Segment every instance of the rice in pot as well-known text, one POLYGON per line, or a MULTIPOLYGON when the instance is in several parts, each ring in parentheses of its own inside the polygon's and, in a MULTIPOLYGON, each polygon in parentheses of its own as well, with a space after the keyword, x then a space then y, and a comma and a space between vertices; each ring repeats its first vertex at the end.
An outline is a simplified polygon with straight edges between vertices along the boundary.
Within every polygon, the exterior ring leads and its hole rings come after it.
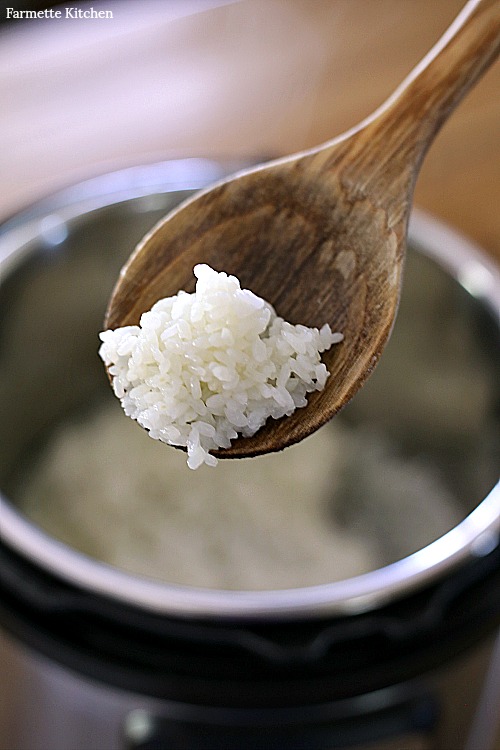
POLYGON ((418 458, 404 458, 382 432, 373 428, 349 427, 340 416, 312 435, 284 451, 248 459, 220 461, 216 472, 203 465, 196 473, 187 469, 184 455, 150 439, 108 399, 73 420, 62 423, 47 440, 37 458, 24 467, 16 491, 16 503, 29 518, 48 533, 89 556, 129 572, 177 584, 217 588, 255 590, 317 585, 364 573, 405 556, 453 527, 461 518, 459 506, 436 472, 418 458))

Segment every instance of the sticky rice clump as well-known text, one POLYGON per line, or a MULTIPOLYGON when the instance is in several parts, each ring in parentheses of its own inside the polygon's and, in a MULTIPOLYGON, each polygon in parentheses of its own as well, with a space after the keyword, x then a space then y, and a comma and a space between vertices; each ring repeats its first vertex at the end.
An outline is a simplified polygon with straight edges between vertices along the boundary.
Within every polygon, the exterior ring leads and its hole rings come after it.
POLYGON ((278 317, 270 304, 247 289, 242 289, 237 278, 200 263, 193 268, 197 280, 195 293, 180 291, 177 295, 160 300, 140 318, 140 325, 128 326, 102 332, 99 353, 110 374, 114 391, 127 415, 138 422, 153 438, 172 445, 187 448, 189 468, 195 469, 204 464, 215 466, 218 460, 208 451, 219 448, 227 448, 238 435, 248 437, 256 433, 270 417, 278 419, 306 405, 306 394, 324 387, 329 374, 320 354, 342 339, 342 334, 333 332, 327 323, 320 329, 291 324, 278 317))

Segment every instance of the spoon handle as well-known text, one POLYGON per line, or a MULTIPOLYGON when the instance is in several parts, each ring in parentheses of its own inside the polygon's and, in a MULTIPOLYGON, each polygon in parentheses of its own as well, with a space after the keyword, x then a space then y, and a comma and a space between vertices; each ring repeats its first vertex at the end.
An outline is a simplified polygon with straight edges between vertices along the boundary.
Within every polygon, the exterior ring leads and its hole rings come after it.
POLYGON ((426 152, 440 128, 461 100, 493 62, 500 52, 500 0, 469 0, 447 31, 393 93, 375 112, 353 129, 322 147, 324 165, 331 168, 332 162, 328 162, 329 151, 338 158, 342 151, 342 141, 348 142, 352 138, 358 142, 355 154, 349 146, 349 165, 344 175, 351 183, 382 192, 388 190, 395 194, 399 189, 411 193, 421 163, 426 152))

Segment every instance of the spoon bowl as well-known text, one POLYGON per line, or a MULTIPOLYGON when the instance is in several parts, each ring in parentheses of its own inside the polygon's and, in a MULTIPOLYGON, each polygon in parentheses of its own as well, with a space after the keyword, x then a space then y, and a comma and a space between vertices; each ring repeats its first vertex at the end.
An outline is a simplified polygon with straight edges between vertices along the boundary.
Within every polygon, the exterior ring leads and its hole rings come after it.
POLYGON ((421 162, 436 133, 454 108, 494 60, 500 49, 500 0, 471 0, 442 38, 382 107, 352 130, 319 147, 236 175, 186 201, 151 230, 125 264, 111 297, 105 320, 105 328, 138 324, 141 315, 160 298, 174 295, 181 289, 194 292, 193 266, 201 262, 238 277, 243 286, 272 303, 279 315, 294 324, 320 327, 325 323, 344 334, 343 342, 322 355, 330 374, 324 390, 310 394, 307 406, 280 420, 271 420, 252 437, 235 440, 230 448, 212 452, 219 457, 244 457, 280 450, 308 436, 338 412, 360 388, 377 363, 390 334, 398 308, 404 260, 407 228, 414 186, 421 162))

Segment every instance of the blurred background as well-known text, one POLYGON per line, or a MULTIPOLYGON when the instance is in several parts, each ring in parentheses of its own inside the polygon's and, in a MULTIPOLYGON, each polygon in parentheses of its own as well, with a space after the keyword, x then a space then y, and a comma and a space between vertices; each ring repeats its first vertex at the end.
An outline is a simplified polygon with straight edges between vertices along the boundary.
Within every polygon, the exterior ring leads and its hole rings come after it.
MULTIPOLYGON (((322 143, 354 125, 378 106, 430 48, 464 5, 464 0, 99 0, 61 4, 10 0, 0 8, 0 174, 4 183, 0 195, 0 220, 59 188, 114 169, 176 157, 199 156, 252 161, 286 154, 322 143), (7 4, 15 14, 27 10, 62 9, 62 19, 7 18, 7 4), (65 9, 111 11, 112 18, 65 18, 65 9)), ((416 204, 470 236, 500 263, 499 172, 500 66, 498 62, 472 91, 440 133, 427 156, 416 188, 416 204)), ((457 695, 453 706, 466 705, 467 695, 457 695)))
MULTIPOLYGON (((0 195, 0 219, 8 216, 30 201, 77 180, 123 166, 145 163, 174 156, 207 155, 255 159, 288 153, 323 142, 356 123, 377 107, 428 50, 462 7, 463 0, 195 0, 109 0, 64 4, 8 0, 0 10, 0 170, 5 186, 0 195), (62 19, 7 19, 7 5, 15 10, 63 8, 62 19), (112 11, 112 19, 65 18, 65 8, 112 11)), ((492 68, 447 123, 427 157, 417 187, 416 202, 471 236, 500 261, 499 166, 500 68, 498 64, 492 68)))

